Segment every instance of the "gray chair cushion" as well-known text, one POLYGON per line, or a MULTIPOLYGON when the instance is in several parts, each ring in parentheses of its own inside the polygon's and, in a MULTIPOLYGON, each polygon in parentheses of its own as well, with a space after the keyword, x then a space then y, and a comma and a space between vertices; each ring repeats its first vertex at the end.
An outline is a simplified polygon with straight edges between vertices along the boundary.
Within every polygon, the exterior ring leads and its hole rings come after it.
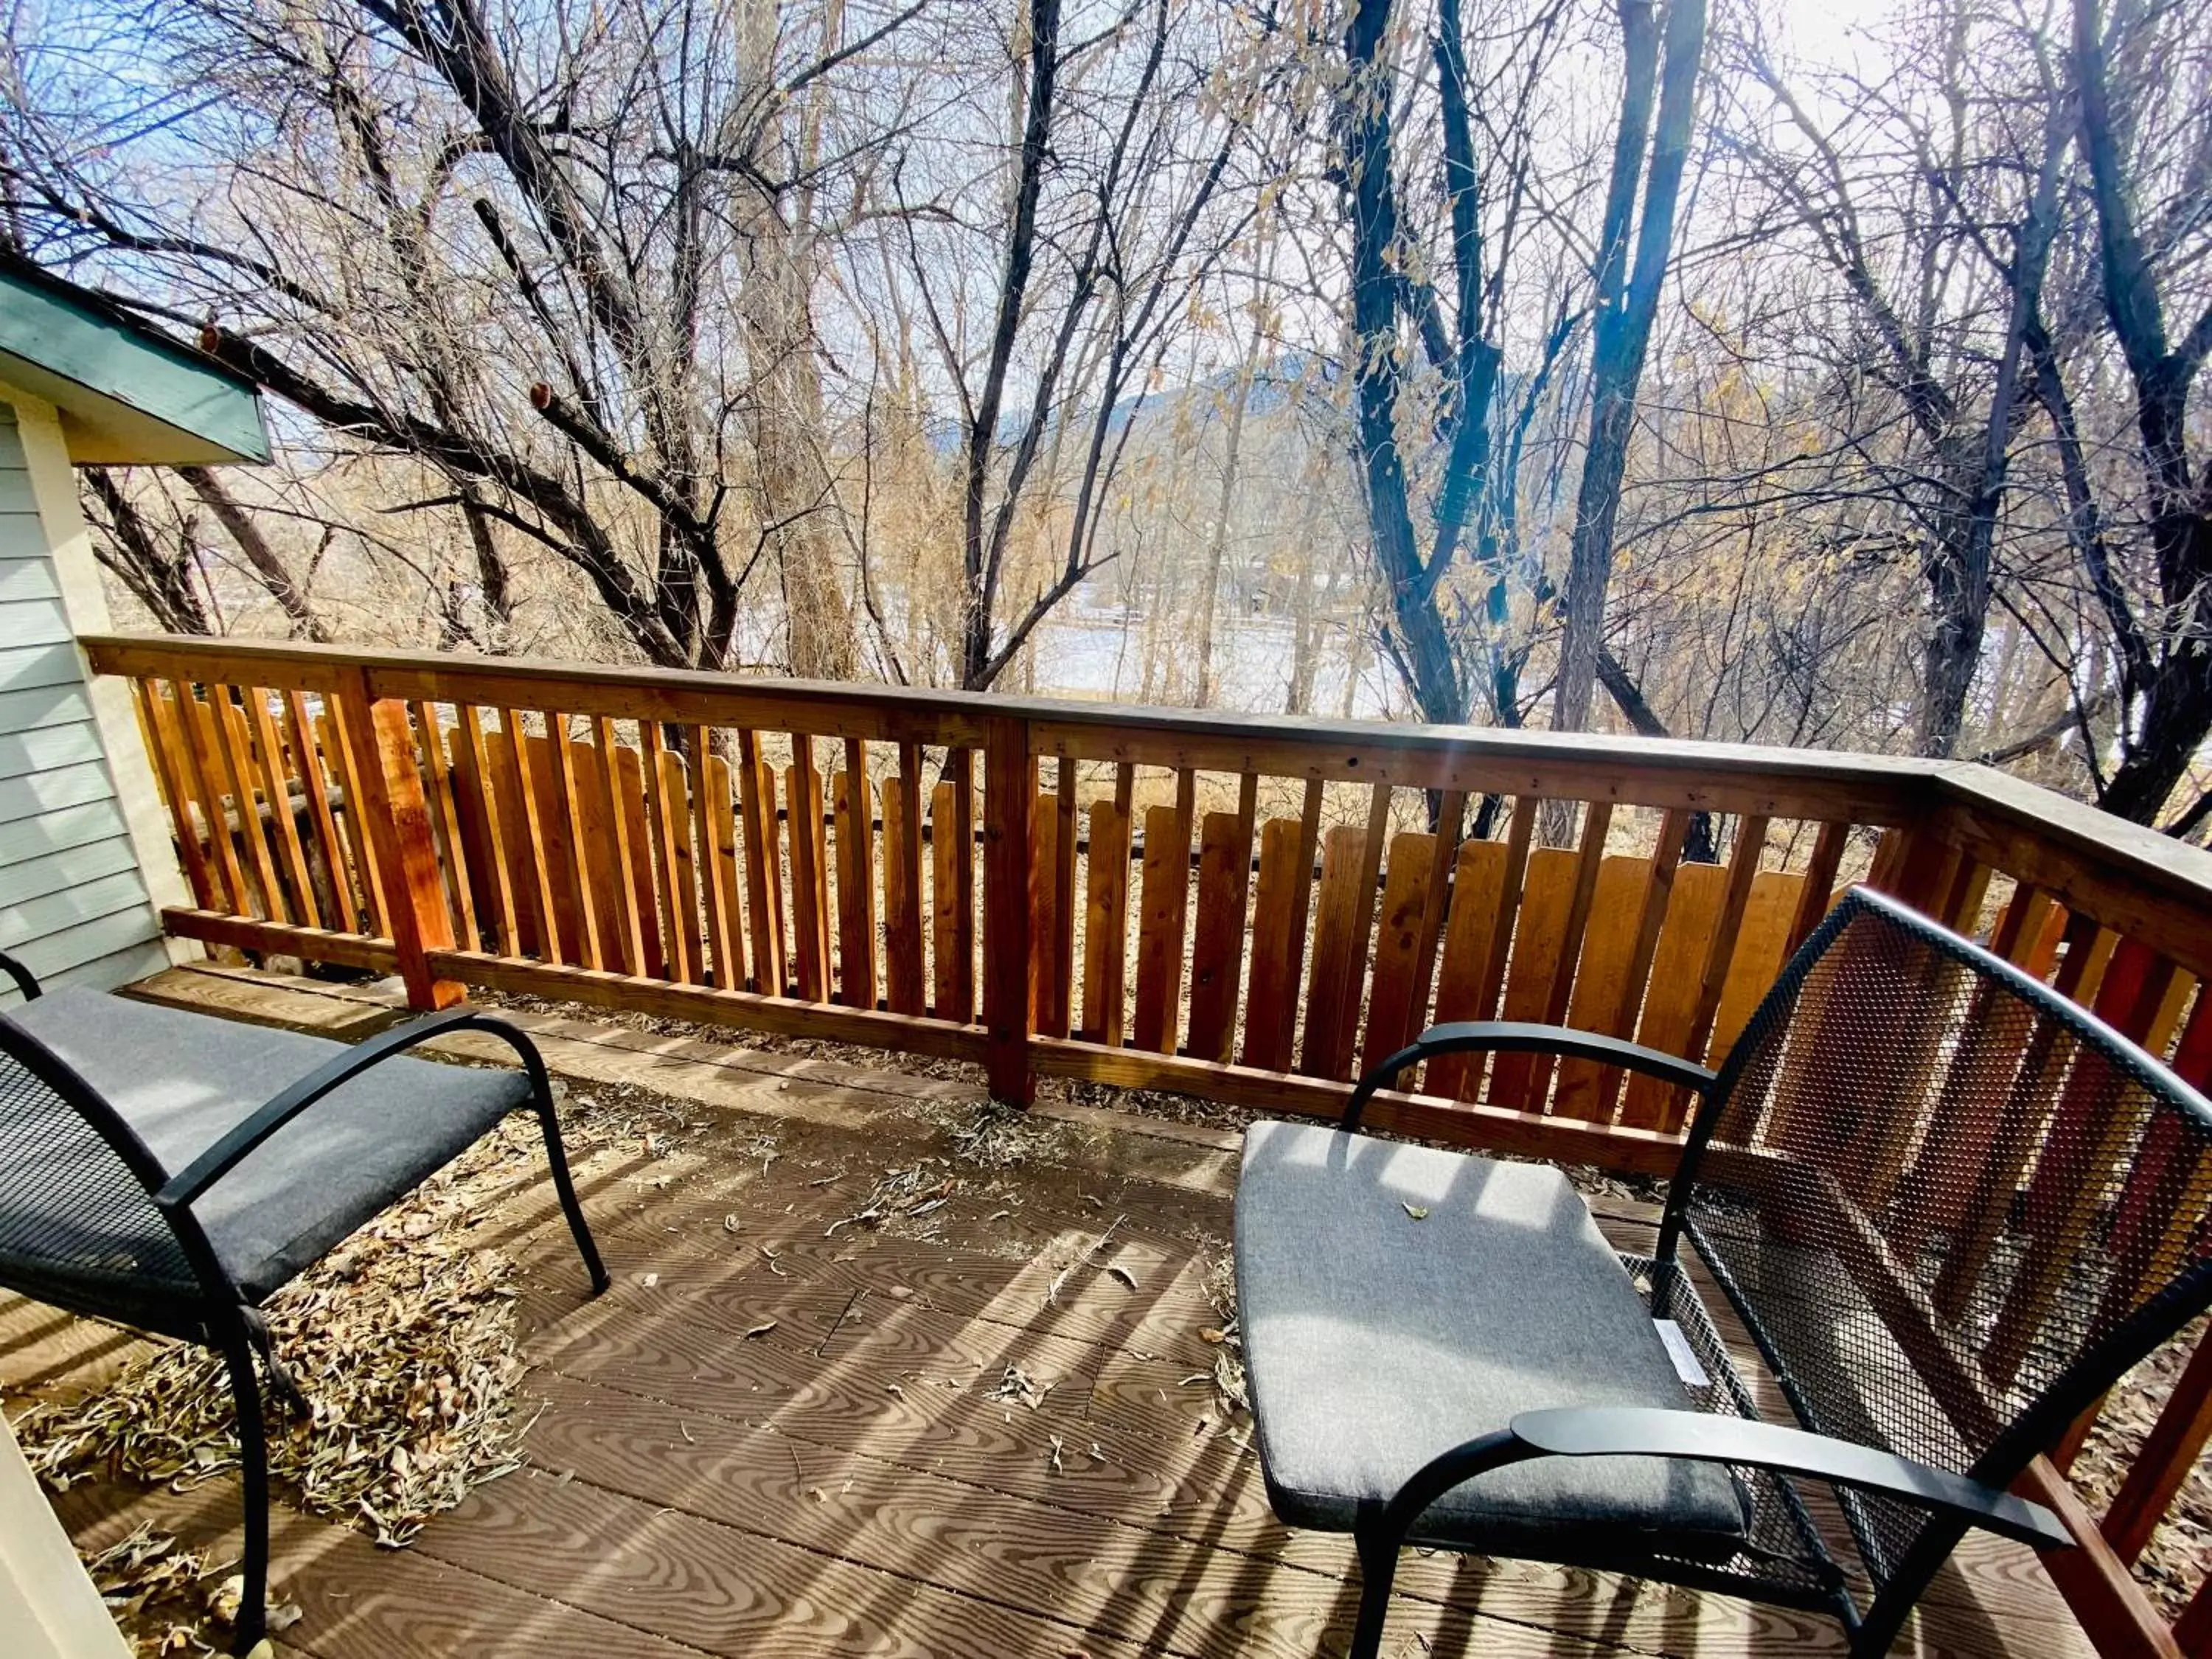
MULTIPOLYGON (((507 1113, 529 1103, 529 1084, 524 1074, 398 1057, 380 1062, 307 1109, 216 1183, 193 1206, 217 1256, 252 1302, 258 1302, 313 1264, 346 1235, 459 1155, 507 1113)), ((143 1138, 165 1169, 176 1173, 281 1090, 346 1050, 335 1042, 77 989, 59 989, 8 1013, 77 1071, 143 1138)), ((36 1194, 0 1179, 0 1208, 39 1201, 36 1194)), ((31 1127, 0 1124, 0 1170, 5 1170, 5 1142, 31 1127)), ((57 1101, 40 1109, 69 1110, 57 1101)))
MULTIPOLYGON (((1631 1278, 1566 1178, 1548 1167, 1494 1161, 1345 1133, 1326 1127, 1261 1121, 1248 1129, 1235 1207, 1239 1318, 1263 1468, 1276 1512, 1291 1525, 1346 1531, 1434 1456, 1537 1408, 1601 1405, 1688 1409, 1692 1405, 1631 1278)), ((1498 1470, 1458 1488, 1433 1508, 1414 1535, 1490 1554, 1605 1561, 1656 1550, 1713 1559, 1734 1552, 1747 1522, 1742 1495, 1724 1468, 1653 1459, 1548 1457, 1498 1470)))

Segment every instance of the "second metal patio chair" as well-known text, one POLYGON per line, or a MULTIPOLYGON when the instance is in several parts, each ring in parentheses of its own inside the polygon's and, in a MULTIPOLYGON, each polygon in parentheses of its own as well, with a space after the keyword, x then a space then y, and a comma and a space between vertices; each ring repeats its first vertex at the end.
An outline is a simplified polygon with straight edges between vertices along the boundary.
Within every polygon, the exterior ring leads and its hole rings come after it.
POLYGON ((1885 896, 1850 892, 1790 963, 1717 1073, 1632 1044, 1551 1027, 1498 1023, 1438 1026, 1362 1079, 1338 1127, 1262 1121, 1248 1132, 1235 1218, 1239 1307, 1263 1468, 1273 1506, 1288 1524, 1353 1533, 1364 1571, 1354 1659, 1377 1653, 1399 1552, 1408 1542, 1588 1566, 1835 1613, 1860 1656, 1886 1653, 1934 1576, 1972 1527, 2049 1548, 2071 1540, 2051 1513, 2007 1491, 2133 1365, 2212 1304, 2212 1109, 2191 1087, 2068 999, 1885 896), (1358 1133, 1369 1099, 1407 1067, 1438 1055, 1482 1051, 1551 1052, 1646 1073, 1692 1092, 1696 1109, 1650 1255, 1617 1252, 1558 1170, 1468 1157, 1358 1133))
POLYGON ((76 989, 44 995, 21 966, 0 955, 0 967, 27 1000, 0 1014, 0 1286, 65 1310, 210 1347, 222 1354, 236 1402, 245 1491, 244 1590, 236 1632, 238 1652, 247 1652, 264 1637, 269 1547, 269 1473, 257 1354, 279 1396, 298 1397, 271 1353, 260 1305, 354 1231, 452 1161, 513 1111, 532 1110, 540 1123, 554 1185, 595 1292, 609 1282, 571 1182, 546 1069, 535 1045, 514 1026, 464 1007, 401 1024, 355 1046, 76 989), (429 1037, 465 1029, 488 1032, 515 1049, 520 1071, 483 1069, 401 1057, 429 1037))

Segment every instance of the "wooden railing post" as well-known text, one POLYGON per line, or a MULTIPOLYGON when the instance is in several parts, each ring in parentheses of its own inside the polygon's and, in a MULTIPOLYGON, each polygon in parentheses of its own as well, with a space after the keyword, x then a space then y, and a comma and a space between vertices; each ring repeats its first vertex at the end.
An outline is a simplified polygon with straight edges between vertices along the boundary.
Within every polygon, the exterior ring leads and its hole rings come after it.
POLYGON ((341 715, 362 773, 363 817, 371 858, 380 872, 388 909, 383 919, 392 939, 409 1006, 418 1010, 442 1009, 463 1000, 466 988, 458 982, 433 976, 426 954, 455 948, 453 926, 441 878, 429 815, 404 702, 374 699, 364 671, 357 690, 338 701, 341 715))
POLYGON ((985 720, 985 872, 982 945, 988 1083, 994 1098, 1026 1107, 1034 1098, 1036 1079, 1031 1062, 1029 993, 1030 953, 1029 866, 1032 803, 1027 724, 1019 718, 994 715, 985 720))

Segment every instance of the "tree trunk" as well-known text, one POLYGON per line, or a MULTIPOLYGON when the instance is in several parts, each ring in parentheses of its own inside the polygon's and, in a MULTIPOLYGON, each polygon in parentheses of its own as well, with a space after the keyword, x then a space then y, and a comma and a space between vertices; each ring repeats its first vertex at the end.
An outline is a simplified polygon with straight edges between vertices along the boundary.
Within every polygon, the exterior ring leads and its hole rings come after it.
POLYGON ((1663 66, 1659 63, 1650 0, 1620 0, 1628 78, 1615 149, 1597 279, 1590 434, 1582 474, 1563 598, 1564 625, 1553 725, 1564 731, 1586 727, 1603 637, 1604 614, 1613 559, 1615 528, 1640 379, 1672 245, 1675 215, 1688 145, 1705 28, 1705 0, 1672 0, 1664 27, 1663 66), (1651 134, 1632 275, 1628 270, 1628 227, 1644 161, 1655 76, 1659 81, 1657 125, 1651 134))

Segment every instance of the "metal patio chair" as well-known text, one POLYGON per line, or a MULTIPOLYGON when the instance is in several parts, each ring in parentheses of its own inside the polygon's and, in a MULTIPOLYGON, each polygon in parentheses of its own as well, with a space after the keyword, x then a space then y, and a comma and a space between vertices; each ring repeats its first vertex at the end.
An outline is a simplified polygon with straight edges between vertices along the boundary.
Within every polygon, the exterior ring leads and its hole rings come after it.
POLYGON ((1541 1024, 1442 1024, 1363 1078, 1337 1127, 1261 1121, 1247 1133, 1236 1210, 1236 1265, 1251 1399, 1270 1502, 1288 1525, 1353 1533, 1363 1569, 1354 1659, 1377 1653, 1399 1549, 1409 1542, 1617 1571, 1836 1614, 1861 1656, 1885 1653, 1937 1570, 1971 1527, 2050 1548, 2071 1540, 2052 1514, 2006 1490, 2130 1368, 2211 1304, 2212 1105, 2139 1048, 2047 987, 1882 895, 1855 889, 1792 959, 1717 1073, 1636 1045, 1541 1024), (1361 1135, 1362 1109, 1406 1067, 1437 1056, 1482 1050, 1572 1055, 1650 1074, 1693 1093, 1695 1111, 1650 1257, 1616 1252, 1560 1172, 1361 1135), (1824 1531, 1808 1498, 1827 1487, 1845 1525, 1824 1531), (1753 1390, 1780 1402, 1762 1422, 1753 1390))
POLYGON ((27 1000, 0 1013, 0 1286, 73 1312, 206 1346, 223 1356, 237 1407, 245 1499, 244 1590, 235 1634, 241 1654, 265 1634, 270 1495, 258 1353, 274 1393, 296 1408, 304 1403, 272 1354, 261 1304, 355 1230, 466 1150, 510 1112, 529 1109, 539 1118, 555 1188, 596 1293, 610 1282, 572 1186, 544 1062, 527 1036, 507 1023, 465 1006, 405 1022, 356 1046, 72 988, 45 994, 20 963, 0 958, 27 1000), (489 1070, 400 1057, 429 1037, 463 1030, 485 1030, 514 1048, 522 1070, 489 1070))

